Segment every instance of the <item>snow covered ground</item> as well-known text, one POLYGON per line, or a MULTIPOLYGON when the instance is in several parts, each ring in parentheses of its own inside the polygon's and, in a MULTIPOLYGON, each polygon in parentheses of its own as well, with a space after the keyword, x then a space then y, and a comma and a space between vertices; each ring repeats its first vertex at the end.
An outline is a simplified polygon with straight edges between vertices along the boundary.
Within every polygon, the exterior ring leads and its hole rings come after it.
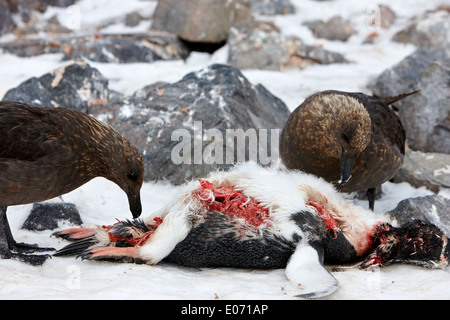
MULTIPOLYGON (((34 267, 12 260, 0 260, 0 299, 231 299, 293 299, 299 292, 288 283, 283 270, 251 270, 218 268, 192 269, 164 263, 154 266, 83 261, 75 258, 54 258, 49 260, 41 267, 34 267)), ((323 66, 311 66, 304 70, 290 70, 282 72, 254 70, 243 70, 244 75, 254 84, 260 83, 286 103, 291 111, 309 95, 317 91, 328 89, 368 92, 366 85, 373 78, 415 50, 414 46, 390 42, 392 35, 407 25, 410 18, 444 3, 444 0, 416 0, 408 2, 379 0, 391 7, 397 14, 397 21, 389 30, 376 30, 381 35, 378 43, 361 45, 367 35, 374 31, 368 24, 372 1, 352 0, 321 1, 291 0, 297 10, 296 14, 271 18, 285 35, 296 35, 309 44, 322 44, 326 49, 341 52, 354 63, 323 66), (307 28, 301 24, 304 20, 325 19, 337 14, 351 20, 358 33, 345 42, 315 39, 307 28)), ((450 268, 442 270, 429 270, 421 267, 402 265, 393 265, 369 271, 363 271, 351 267, 332 272, 339 282, 339 289, 325 299, 450 299, 450 268)), ((225 63, 227 59, 227 46, 212 54, 194 53, 185 61, 122 64, 89 62, 109 79, 110 88, 127 94, 156 81, 176 81, 189 72, 200 69, 213 63, 225 63)), ((125 194, 114 184, 102 178, 97 178, 63 197, 64 201, 76 203, 85 225, 109 225, 120 219, 131 219, 125 194)), ((51 54, 28 58, 21 58, 0 52, 0 98, 10 89, 33 76, 40 76, 63 64, 60 54, 51 54)), ((142 10, 144 15, 150 16, 155 5, 150 1, 82 0, 76 3, 81 10, 81 32, 94 28, 98 23, 135 10, 142 10)), ((32 205, 8 207, 8 217, 16 240, 59 248, 67 244, 62 240, 50 237, 51 231, 36 232, 20 230, 32 205)), ((177 194, 177 188, 163 182, 144 184, 142 190, 143 216, 163 206, 177 194)), ((376 202, 376 211, 383 212, 393 209, 401 199, 432 194, 424 188, 415 189, 406 183, 399 184, 385 183, 383 198, 376 202)), ((110 25, 106 32, 128 32, 145 30, 150 22, 144 21, 135 28, 126 27, 121 23, 110 25)), ((50 8, 44 15, 58 14, 60 22, 67 18, 65 9, 50 8)), ((7 34, 0 41, 13 40, 13 36, 7 34)), ((440 194, 450 197, 449 189, 440 194)), ((361 205, 368 206, 364 200, 361 205)))

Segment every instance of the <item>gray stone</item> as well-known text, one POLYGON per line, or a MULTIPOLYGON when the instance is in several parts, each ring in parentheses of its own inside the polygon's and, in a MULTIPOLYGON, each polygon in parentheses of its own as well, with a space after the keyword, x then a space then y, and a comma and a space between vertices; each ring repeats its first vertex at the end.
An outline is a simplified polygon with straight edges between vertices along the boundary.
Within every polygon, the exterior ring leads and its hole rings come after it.
POLYGON ((48 107, 66 107, 76 109, 83 112, 88 112, 89 105, 103 103, 107 103, 109 94, 108 85, 108 80, 102 76, 98 70, 83 62, 72 62, 38 78, 34 77, 27 80, 15 88, 9 90, 2 99, 7 100, 18 101, 48 107))
POLYGON ((408 150, 405 155, 404 162, 395 177, 393 178, 394 182, 401 182, 405 181, 415 187, 420 187, 424 186, 430 190, 436 193, 442 188, 450 188, 450 155, 441 153, 424 153, 417 151, 412 151, 408 150))
POLYGON ((400 31, 394 35, 393 40, 399 42, 408 43, 412 43, 418 47, 424 49, 430 49, 436 46, 445 44, 450 45, 450 12, 441 9, 440 11, 428 12, 423 16, 419 17, 418 19, 405 29, 400 31))
POLYGON ((301 39, 292 36, 284 37, 276 32, 267 32, 257 29, 248 30, 231 28, 228 42, 229 50, 228 63, 240 69, 251 69, 282 70, 293 68, 299 68, 303 69, 312 64, 322 64, 341 63, 348 62, 341 54, 318 47, 305 44, 301 39))
POLYGON ((437 195, 406 199, 400 202, 395 209, 392 210, 387 213, 389 215, 397 221, 400 226, 415 219, 431 223, 443 230, 448 237, 450 237, 450 200, 437 195))
POLYGON ((175 0, 160 0, 155 10, 153 18, 152 28, 167 31, 175 34, 182 39, 192 42, 218 43, 226 40, 230 26, 232 25, 234 9, 234 1, 200 0, 183 1, 175 0))
POLYGON ((305 24, 311 29, 315 37, 319 38, 323 38, 331 40, 347 41, 352 35, 356 33, 356 30, 351 26, 350 22, 344 20, 339 16, 335 16, 325 22, 321 21, 306 22, 305 24))
POLYGON ((188 58, 189 52, 185 46, 172 34, 164 32, 153 31, 145 34, 115 35, 107 35, 100 37, 89 37, 75 38, 69 41, 64 44, 64 60, 70 60, 87 58, 92 61, 103 62, 128 63, 137 62, 152 62, 160 60, 175 60, 188 58))
POLYGON ((420 92, 395 104, 399 109, 399 116, 405 128, 407 139, 407 144, 413 149, 428 152, 450 153, 450 132, 449 127, 450 101, 450 47, 440 46, 430 50, 418 50, 391 68, 386 70, 369 86, 377 96, 393 96, 415 90, 420 90, 420 92))
POLYGON ((75 204, 69 203, 34 203, 30 214, 22 226, 22 229, 32 230, 34 231, 53 230, 58 228, 60 223, 63 222, 74 225, 82 225, 82 221, 77 208, 75 204))
POLYGON ((190 54, 185 45, 174 35, 166 32, 156 31, 148 31, 150 32, 139 34, 118 34, 98 36, 78 36, 56 37, 51 39, 28 39, 2 43, 1 42, 0 47, 3 51, 23 57, 33 56, 48 53, 64 53, 63 60, 88 59, 92 61, 103 62, 128 63, 131 62, 153 62, 159 60, 171 60, 184 59, 190 54))

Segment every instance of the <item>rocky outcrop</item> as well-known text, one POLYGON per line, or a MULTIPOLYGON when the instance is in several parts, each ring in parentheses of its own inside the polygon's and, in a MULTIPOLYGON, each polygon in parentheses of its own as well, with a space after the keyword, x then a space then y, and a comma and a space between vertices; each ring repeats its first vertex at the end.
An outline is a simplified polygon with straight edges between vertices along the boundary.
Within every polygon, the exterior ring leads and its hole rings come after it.
POLYGON ((203 176, 211 171, 219 168, 227 169, 235 163, 250 160, 266 165, 278 165, 278 143, 279 133, 290 113, 285 104, 261 85, 252 85, 238 69, 228 65, 217 64, 187 75, 175 83, 156 83, 143 88, 128 98, 110 90, 107 80, 95 69, 84 63, 73 63, 37 78, 32 78, 6 93, 4 100, 16 100, 51 107, 61 106, 78 109, 112 125, 143 152, 145 163, 146 180, 167 180, 174 184, 181 184, 190 179, 203 176))

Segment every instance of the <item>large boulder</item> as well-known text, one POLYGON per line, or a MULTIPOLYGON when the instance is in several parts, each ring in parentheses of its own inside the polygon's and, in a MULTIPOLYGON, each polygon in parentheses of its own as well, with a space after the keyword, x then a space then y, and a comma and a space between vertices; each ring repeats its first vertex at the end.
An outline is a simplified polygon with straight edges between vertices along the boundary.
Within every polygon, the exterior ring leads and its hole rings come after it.
POLYGON ((172 84, 158 83, 144 88, 125 101, 107 106, 103 105, 91 108, 91 112, 98 118, 103 119, 116 128, 127 137, 144 153, 146 180, 167 180, 174 184, 181 184, 190 179, 203 176, 213 170, 230 168, 234 163, 249 160, 256 161, 264 165, 278 165, 278 141, 279 133, 290 113, 286 105, 261 85, 252 85, 238 69, 227 65, 216 64, 199 71, 190 73, 177 82, 172 84))
POLYGON ((429 50, 420 49, 404 59, 396 65, 384 71, 370 86, 376 96, 393 96, 415 90, 421 90, 416 94, 395 104, 400 109, 398 114, 405 128, 408 145, 413 149, 427 152, 450 153, 450 58, 450 46, 439 46, 429 50))
POLYGON ((182 39, 191 42, 217 43, 225 41, 228 35, 228 31, 233 21, 234 9, 234 1, 200 0, 181 1, 177 0, 160 0, 155 10, 153 18, 152 28, 167 31, 175 34, 182 39))

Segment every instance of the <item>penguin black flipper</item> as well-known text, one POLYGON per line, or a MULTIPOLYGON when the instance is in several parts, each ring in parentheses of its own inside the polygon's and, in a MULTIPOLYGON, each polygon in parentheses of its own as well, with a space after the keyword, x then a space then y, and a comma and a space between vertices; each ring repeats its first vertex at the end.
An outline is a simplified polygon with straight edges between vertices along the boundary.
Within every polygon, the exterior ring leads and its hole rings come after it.
POLYGON ((294 252, 291 256, 286 267, 286 277, 302 292, 295 296, 303 298, 316 298, 326 296, 334 292, 338 287, 338 281, 327 271, 323 265, 323 248, 318 247, 316 248, 302 240, 297 246, 294 252))

